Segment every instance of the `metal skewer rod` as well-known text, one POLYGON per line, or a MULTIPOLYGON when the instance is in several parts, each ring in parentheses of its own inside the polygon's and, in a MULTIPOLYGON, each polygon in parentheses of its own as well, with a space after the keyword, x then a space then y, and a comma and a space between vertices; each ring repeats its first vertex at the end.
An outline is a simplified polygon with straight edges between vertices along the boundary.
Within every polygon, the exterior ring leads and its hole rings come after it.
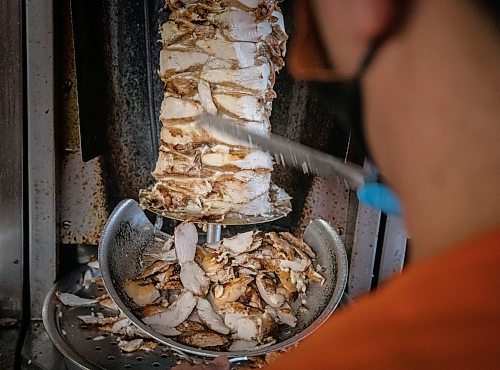
POLYGON ((220 224, 215 224, 209 223, 207 226, 206 239, 206 243, 213 243, 217 242, 221 240, 221 235, 222 225, 220 224))
POLYGON ((164 221, 162 216, 161 215, 157 215, 155 221, 154 226, 156 230, 161 230, 161 229, 163 225, 163 221, 164 221))

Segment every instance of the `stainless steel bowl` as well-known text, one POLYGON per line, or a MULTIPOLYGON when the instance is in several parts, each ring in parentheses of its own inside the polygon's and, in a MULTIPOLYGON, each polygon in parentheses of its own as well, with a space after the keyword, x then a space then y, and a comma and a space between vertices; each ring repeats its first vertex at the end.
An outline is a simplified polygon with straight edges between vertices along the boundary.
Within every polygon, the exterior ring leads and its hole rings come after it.
POLYGON ((150 248, 155 237, 166 237, 164 233, 158 230, 154 226, 147 218, 140 206, 133 200, 128 199, 121 202, 114 210, 107 222, 100 240, 99 253, 99 263, 107 290, 116 303, 126 316, 138 327, 147 333, 153 338, 177 351, 207 357, 214 357, 222 355, 230 357, 236 357, 255 356, 283 349, 298 342, 312 333, 329 317, 339 304, 346 286, 348 273, 348 263, 344 246, 337 233, 326 221, 319 219, 312 221, 305 230, 304 241, 309 244, 316 254, 316 263, 322 266, 322 274, 326 280, 323 286, 312 282, 309 286, 307 297, 308 312, 297 312, 298 323, 295 328, 281 327, 276 344, 260 349, 249 351, 214 351, 201 349, 181 344, 158 333, 144 323, 129 309, 134 306, 123 289, 123 284, 126 280, 135 276, 141 268, 139 261, 145 249, 150 248))

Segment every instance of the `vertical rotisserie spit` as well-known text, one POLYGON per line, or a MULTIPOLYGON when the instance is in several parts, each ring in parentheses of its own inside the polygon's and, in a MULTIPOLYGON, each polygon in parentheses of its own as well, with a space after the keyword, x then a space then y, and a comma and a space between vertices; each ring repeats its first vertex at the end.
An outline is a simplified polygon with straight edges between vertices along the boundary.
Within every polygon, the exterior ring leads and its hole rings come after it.
POLYGON ((285 32, 281 10, 274 0, 246 1, 219 0, 215 1, 166 1, 171 11, 169 19, 161 28, 161 40, 163 47, 160 57, 160 75, 165 84, 165 91, 160 116, 162 124, 159 156, 153 175, 156 181, 152 189, 143 191, 141 195, 153 208, 186 213, 201 217, 210 216, 221 219, 230 212, 245 215, 264 215, 272 212, 273 206, 270 197, 272 158, 265 152, 240 146, 228 139, 205 131, 198 126, 197 122, 203 114, 221 115, 260 133, 269 133, 272 102, 276 95, 273 89, 276 73, 283 67, 287 36, 285 32))

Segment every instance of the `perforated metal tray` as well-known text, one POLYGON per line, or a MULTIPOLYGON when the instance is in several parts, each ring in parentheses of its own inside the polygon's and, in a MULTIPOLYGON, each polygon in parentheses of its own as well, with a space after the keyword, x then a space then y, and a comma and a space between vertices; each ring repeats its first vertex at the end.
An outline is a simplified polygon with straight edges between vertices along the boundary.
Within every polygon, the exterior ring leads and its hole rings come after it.
POLYGON ((82 287, 82 277, 87 269, 86 265, 66 275, 55 284, 46 297, 43 310, 43 322, 48 335, 60 352, 64 355, 69 369, 169 369, 181 359, 160 342, 153 352, 138 351, 131 353, 123 353, 118 347, 117 338, 94 327, 84 325, 76 316, 101 312, 106 316, 117 312, 100 307, 91 306, 85 307, 68 307, 61 304, 55 296, 56 291, 72 293, 85 298, 94 298, 105 293, 104 288, 92 285, 88 288, 82 287), (94 340, 94 337, 104 336, 103 340, 94 340))

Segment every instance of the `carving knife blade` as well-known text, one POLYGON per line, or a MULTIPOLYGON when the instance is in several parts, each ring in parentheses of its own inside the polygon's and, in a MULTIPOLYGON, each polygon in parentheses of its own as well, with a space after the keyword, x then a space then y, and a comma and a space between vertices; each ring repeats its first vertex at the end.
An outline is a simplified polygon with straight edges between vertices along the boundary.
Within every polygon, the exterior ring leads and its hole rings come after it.
POLYGON ((336 178, 340 177, 344 178, 351 187, 355 189, 368 182, 372 182, 376 181, 377 177, 376 173, 371 173, 366 171, 360 166, 352 163, 346 162, 336 157, 272 133, 268 136, 250 131, 240 124, 218 116, 206 114, 198 119, 198 124, 208 132, 224 137, 232 138, 231 142, 236 141, 240 145, 254 149, 261 149, 267 151, 273 155, 278 164, 291 166, 300 169, 306 174, 317 175, 327 178, 336 178))

